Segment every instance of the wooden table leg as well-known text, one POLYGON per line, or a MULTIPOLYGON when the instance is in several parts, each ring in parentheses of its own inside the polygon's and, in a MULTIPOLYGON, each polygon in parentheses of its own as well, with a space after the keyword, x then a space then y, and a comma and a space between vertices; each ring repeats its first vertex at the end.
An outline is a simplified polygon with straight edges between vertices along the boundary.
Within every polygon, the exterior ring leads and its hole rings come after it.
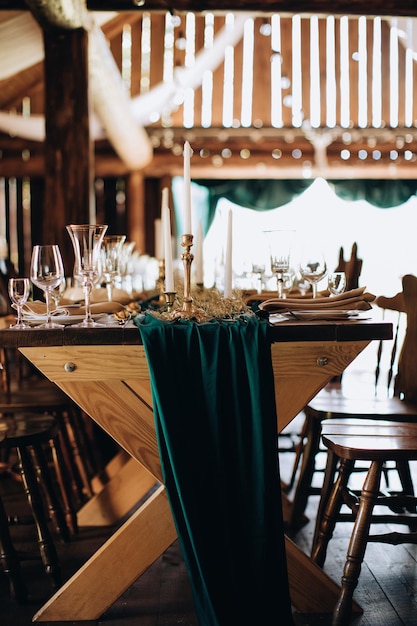
POLYGON ((99 492, 87 501, 77 514, 77 519, 79 527, 88 526, 100 526, 113 525, 120 521, 157 483, 154 477, 134 459, 130 457, 127 461, 99 492))
POLYGON ((165 489, 162 484, 146 501, 109 539, 55 594, 33 617, 34 622, 86 621, 98 619, 171 544, 177 537, 165 489))

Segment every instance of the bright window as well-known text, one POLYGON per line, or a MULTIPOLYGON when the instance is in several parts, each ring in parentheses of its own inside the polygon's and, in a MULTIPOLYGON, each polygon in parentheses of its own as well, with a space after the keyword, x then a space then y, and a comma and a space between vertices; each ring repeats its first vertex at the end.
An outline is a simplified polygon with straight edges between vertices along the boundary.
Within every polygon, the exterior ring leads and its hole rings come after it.
MULTIPOLYGON (((329 268, 336 268, 340 247, 344 247, 344 256, 346 260, 350 258, 351 247, 355 241, 358 245, 358 255, 363 261, 360 284, 376 295, 392 295, 401 290, 401 277, 406 273, 417 273, 417 247, 414 242, 417 222, 417 198, 413 197, 399 207, 388 209, 376 208, 365 201, 349 202, 339 199, 324 179, 317 179, 303 194, 288 204, 272 211, 258 212, 237 206, 224 199, 219 201, 215 218, 205 239, 204 250, 205 281, 207 286, 212 285, 217 274, 216 284, 222 281, 224 253, 229 208, 233 210, 233 267, 237 284, 244 273, 250 272, 252 261, 262 260, 268 265, 266 241, 262 231, 271 229, 294 228, 297 232, 297 240, 293 256, 293 265, 296 270, 297 259, 305 237, 315 238, 324 251, 329 268)), ((323 288, 326 283, 321 283, 318 288, 323 288)))

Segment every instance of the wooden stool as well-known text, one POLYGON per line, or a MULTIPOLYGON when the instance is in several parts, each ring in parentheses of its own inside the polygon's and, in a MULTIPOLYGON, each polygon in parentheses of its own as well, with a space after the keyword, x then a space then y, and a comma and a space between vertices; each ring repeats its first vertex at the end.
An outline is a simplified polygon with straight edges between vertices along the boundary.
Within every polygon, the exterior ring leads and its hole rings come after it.
POLYGON ((333 626, 344 626, 349 624, 353 594, 358 581, 367 543, 371 541, 390 543, 396 545, 400 543, 417 543, 417 532, 378 534, 370 535, 370 525, 377 522, 405 524, 412 528, 417 522, 417 517, 411 513, 402 513, 403 508, 413 510, 416 500, 410 493, 392 494, 381 490, 381 480, 386 462, 393 461, 400 467, 417 458, 417 424, 370 421, 362 424, 358 419, 355 424, 341 421, 338 426, 331 425, 332 432, 323 433, 323 443, 329 452, 326 470, 325 484, 333 480, 336 465, 338 465, 337 478, 328 494, 323 492, 323 504, 319 510, 317 523, 316 540, 312 553, 312 558, 320 567, 324 565, 328 544, 333 534, 343 502, 352 510, 354 522, 341 583, 341 591, 333 615, 333 626), (348 482, 358 461, 371 462, 358 498, 349 488, 348 482), (374 516, 374 508, 378 504, 391 509, 387 515, 374 516))

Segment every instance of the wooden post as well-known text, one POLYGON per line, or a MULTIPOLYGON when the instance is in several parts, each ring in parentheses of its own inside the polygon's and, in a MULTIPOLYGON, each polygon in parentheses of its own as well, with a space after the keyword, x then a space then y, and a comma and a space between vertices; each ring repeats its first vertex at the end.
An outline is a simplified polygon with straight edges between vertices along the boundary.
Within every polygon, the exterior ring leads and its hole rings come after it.
POLYGON ((94 211, 93 191, 94 153, 89 129, 88 62, 88 34, 84 29, 62 30, 47 28, 44 32, 45 60, 45 126, 46 130, 45 149, 45 188, 42 233, 43 243, 56 243, 60 245, 66 274, 72 275, 74 260, 71 242, 65 228, 68 223, 88 223, 94 211))
POLYGON ((130 173, 127 178, 127 241, 136 241, 136 248, 142 255, 149 251, 149 246, 147 246, 146 237, 145 210, 144 185, 144 177, 140 172, 136 171, 130 173))

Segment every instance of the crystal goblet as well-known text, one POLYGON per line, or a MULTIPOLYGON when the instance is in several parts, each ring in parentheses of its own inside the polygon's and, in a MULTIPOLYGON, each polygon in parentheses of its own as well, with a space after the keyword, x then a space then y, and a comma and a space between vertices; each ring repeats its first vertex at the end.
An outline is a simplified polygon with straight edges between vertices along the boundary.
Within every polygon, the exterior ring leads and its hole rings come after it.
POLYGON ((46 321, 37 328, 62 328, 61 324, 52 321, 51 309, 52 295, 53 288, 56 288, 65 277, 64 268, 59 246, 54 243, 49 245, 35 245, 32 251, 30 272, 30 276, 32 283, 44 291, 46 304, 46 321))
POLYGON ((73 245, 75 257, 75 265, 74 274, 80 279, 83 288, 85 304, 85 316, 83 321, 75 326, 91 328, 96 327, 102 327, 106 325, 94 321, 91 312, 91 293, 94 282, 97 278, 100 272, 100 253, 104 235, 107 229, 107 225, 87 224, 76 225, 72 224, 66 227, 73 245))
POLYGON ((30 282, 29 278, 11 278, 8 282, 8 292, 13 306, 17 311, 17 320, 15 324, 11 324, 9 328, 20 329, 29 328, 29 325, 25 324, 22 318, 22 310, 24 305, 27 301, 30 293, 30 282))

